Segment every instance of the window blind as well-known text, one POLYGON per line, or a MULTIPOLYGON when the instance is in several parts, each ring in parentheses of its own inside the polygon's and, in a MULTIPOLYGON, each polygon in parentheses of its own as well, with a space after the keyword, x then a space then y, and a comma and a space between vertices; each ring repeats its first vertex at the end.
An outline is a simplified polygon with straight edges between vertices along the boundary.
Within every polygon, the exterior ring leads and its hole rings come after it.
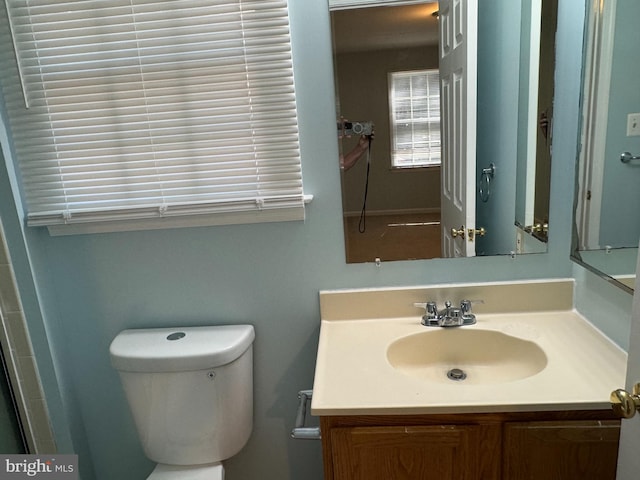
POLYGON ((397 167, 406 167, 440 165, 441 161, 440 104, 439 70, 423 70, 421 71, 393 72, 389 74, 390 93, 389 98, 391 118, 392 142, 392 166, 397 167))
POLYGON ((46 225, 137 220, 179 216, 223 214, 226 223, 237 223, 239 218, 257 221, 301 219, 305 216, 287 4, 287 0, 98 0, 76 1, 44 0, 6 0, 8 17, 3 22, 3 89, 27 204, 29 225, 46 225))

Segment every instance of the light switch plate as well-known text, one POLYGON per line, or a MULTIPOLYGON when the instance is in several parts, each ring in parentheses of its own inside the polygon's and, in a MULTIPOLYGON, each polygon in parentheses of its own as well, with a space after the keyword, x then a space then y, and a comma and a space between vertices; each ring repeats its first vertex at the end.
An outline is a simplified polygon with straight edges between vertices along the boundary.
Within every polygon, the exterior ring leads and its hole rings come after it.
POLYGON ((640 113, 632 113, 628 115, 627 128, 627 136, 640 136, 640 113))

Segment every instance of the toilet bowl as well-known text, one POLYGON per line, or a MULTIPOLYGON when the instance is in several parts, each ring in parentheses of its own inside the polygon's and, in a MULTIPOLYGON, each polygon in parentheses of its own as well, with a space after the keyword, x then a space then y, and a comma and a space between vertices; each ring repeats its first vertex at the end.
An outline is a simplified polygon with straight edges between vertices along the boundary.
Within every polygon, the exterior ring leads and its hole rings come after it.
POLYGON ((110 346, 111 363, 119 374, 146 457, 158 464, 147 480, 224 480, 224 469, 221 462, 237 454, 247 442, 252 431, 253 417, 252 347, 255 334, 252 325, 228 325, 224 326, 125 330, 117 335, 110 346))

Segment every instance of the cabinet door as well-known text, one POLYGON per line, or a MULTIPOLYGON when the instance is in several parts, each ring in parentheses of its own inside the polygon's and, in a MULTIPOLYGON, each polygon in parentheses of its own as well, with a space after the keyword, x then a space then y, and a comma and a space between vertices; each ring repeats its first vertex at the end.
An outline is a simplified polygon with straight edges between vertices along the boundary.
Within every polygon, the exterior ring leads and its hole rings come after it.
POLYGON ((331 430, 332 452, 332 460, 334 472, 334 480, 478 480, 478 444, 479 438, 477 426, 413 426, 411 427, 363 427, 335 428, 331 430))
POLYGON ((567 422, 542 422, 508 423, 504 426, 503 479, 516 480, 520 479, 533 480, 614 480, 616 475, 617 449, 619 437, 619 421, 569 421, 567 422))

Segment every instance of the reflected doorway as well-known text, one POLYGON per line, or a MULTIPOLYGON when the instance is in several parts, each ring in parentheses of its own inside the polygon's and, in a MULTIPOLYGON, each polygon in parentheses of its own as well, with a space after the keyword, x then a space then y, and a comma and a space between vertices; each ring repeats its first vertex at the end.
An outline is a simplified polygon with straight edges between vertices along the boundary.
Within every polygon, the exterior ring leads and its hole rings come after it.
POLYGON ((366 229, 361 233, 360 228, 360 218, 356 216, 345 216, 344 223, 344 229, 347 237, 346 248, 347 263, 374 262, 378 257, 381 261, 410 260, 441 258, 441 228, 439 212, 397 213, 381 215, 366 216, 366 229), (376 258, 372 258, 372 252, 376 253, 376 258))

